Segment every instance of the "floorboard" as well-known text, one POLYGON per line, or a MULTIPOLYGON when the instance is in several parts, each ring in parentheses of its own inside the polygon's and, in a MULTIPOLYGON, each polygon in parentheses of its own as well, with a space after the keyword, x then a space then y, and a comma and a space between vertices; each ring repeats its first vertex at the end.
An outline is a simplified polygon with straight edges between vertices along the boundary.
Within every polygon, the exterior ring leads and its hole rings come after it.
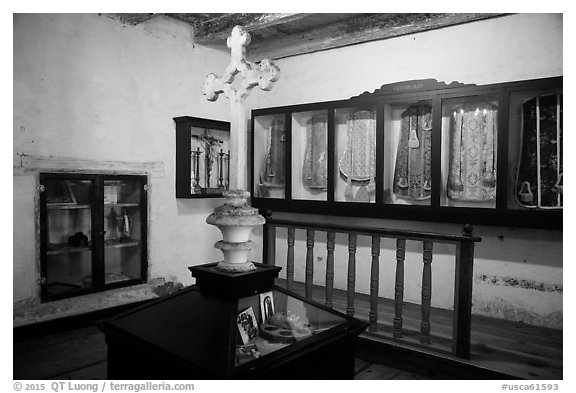
MULTIPOLYGON (((471 358, 468 363, 517 378, 531 379, 559 380, 563 378, 563 331, 499 319, 473 315, 471 331, 471 358)), ((433 308, 431 314, 431 345, 423 346, 419 343, 420 315, 420 305, 405 303, 403 310, 403 335, 402 342, 422 349, 447 355, 451 353, 452 323, 452 312, 448 310, 433 308)), ((365 333, 364 337, 376 334, 393 342, 392 333, 394 310, 394 300, 379 298, 378 307, 378 324, 376 332, 365 333)), ((355 294, 355 317, 368 321, 370 298, 364 294, 355 294)), ((346 313, 347 297, 346 291, 334 290, 333 299, 333 309, 346 313)), ((325 288, 314 285, 312 295, 312 299, 320 303, 325 304, 325 288)), ((305 293, 304 283, 295 282, 292 290, 302 295, 305 293)), ((277 279, 277 285, 285 287, 285 280, 277 279)))
MULTIPOLYGON (((563 379, 563 340, 562 331, 484 317, 473 316, 471 340, 471 359, 466 361, 468 365, 523 379, 563 379)), ((104 335, 93 325, 57 333, 52 332, 43 336, 15 341, 13 347, 14 380, 39 379, 58 379, 99 380, 106 379, 106 345, 104 335)), ((407 304, 404 310, 404 337, 403 342, 431 353, 446 353, 450 352, 452 323, 451 311, 434 309, 431 316, 432 336, 432 345, 424 347, 419 345, 419 332, 420 310, 418 305, 407 304)), ((416 363, 421 366, 410 369, 402 369, 394 360, 381 362, 357 358, 355 366, 355 379, 431 379, 424 361, 416 363)), ((385 299, 379 299, 378 337, 391 337, 393 312, 393 305, 385 299)), ((368 319, 369 296, 357 294, 355 309, 357 318, 368 319)), ((345 312, 347 294, 343 291, 334 291, 334 308, 345 312)), ((324 303, 324 288, 314 286, 313 294, 314 300, 324 303)), ((296 283, 293 289, 297 292, 304 294, 304 285, 296 283)), ((369 338, 373 332, 362 335, 369 338)), ((388 344, 393 343, 393 339, 387 339, 388 344)))
MULTIPOLYGON (((93 326, 54 334, 14 344, 14 380, 106 380, 106 346, 103 333, 93 326)), ((360 359, 356 359, 355 366, 355 379, 361 380, 390 379, 422 379, 423 377, 384 365, 369 363, 360 359)))
POLYGON ((57 379, 61 376, 69 374, 73 375, 82 369, 92 367, 105 361, 107 354, 104 335, 96 327, 92 326, 62 333, 56 333, 22 342, 14 343, 13 350, 14 379, 57 379))

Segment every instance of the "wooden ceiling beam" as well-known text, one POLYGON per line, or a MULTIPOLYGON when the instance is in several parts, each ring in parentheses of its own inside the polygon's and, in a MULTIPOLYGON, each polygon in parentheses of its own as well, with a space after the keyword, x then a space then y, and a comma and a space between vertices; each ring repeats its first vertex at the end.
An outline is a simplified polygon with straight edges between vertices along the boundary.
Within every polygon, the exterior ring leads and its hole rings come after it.
POLYGON ((278 27, 296 22, 303 19, 307 18, 308 14, 272 13, 250 13, 246 14, 240 13, 234 14, 224 14, 215 18, 202 21, 198 23, 193 23, 195 30, 195 42, 203 44, 212 44, 227 39, 234 26, 239 25, 249 32, 262 30, 273 26, 278 27))
POLYGON ((475 14, 375 14, 360 16, 295 34, 275 37, 269 40, 253 41, 247 49, 247 56, 254 61, 265 57, 275 59, 319 51, 366 42, 391 38, 481 20, 506 15, 502 14, 473 13, 475 14))

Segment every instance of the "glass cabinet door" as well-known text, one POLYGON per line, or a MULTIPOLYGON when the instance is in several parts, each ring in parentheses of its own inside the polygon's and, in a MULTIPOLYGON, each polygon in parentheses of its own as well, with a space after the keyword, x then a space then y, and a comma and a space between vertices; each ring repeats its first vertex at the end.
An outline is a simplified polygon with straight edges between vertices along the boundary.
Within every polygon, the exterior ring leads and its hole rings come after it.
POLYGON ((142 241, 141 237, 142 231, 141 212, 142 180, 121 179, 123 180, 104 180, 104 273, 104 284, 111 284, 123 281, 142 278, 142 241))
POLYGON ((287 151, 287 140, 286 119, 285 115, 267 115, 265 116, 259 116, 254 119, 254 187, 255 189, 253 193, 255 197, 268 198, 285 198, 286 176, 285 160, 287 151))
POLYGON ((497 170, 498 110, 498 101, 496 95, 479 95, 446 99, 442 101, 442 179, 441 202, 442 206, 492 208, 496 207, 497 170))
POLYGON ((147 228, 146 177, 134 175, 70 174, 40 174, 41 194, 40 198, 41 280, 40 278, 42 300, 52 300, 105 290, 109 288, 132 285, 145 281, 147 271, 146 234, 147 228))
POLYGON ((432 179, 432 155, 431 151, 432 131, 432 100, 422 100, 409 102, 389 103, 384 105, 384 158, 385 162, 384 169, 384 202, 390 204, 431 205, 432 179))
POLYGON ((538 89, 514 92, 510 95, 508 155, 508 195, 507 205, 508 209, 553 210, 563 209, 563 101, 562 88, 541 90, 538 89))
POLYGON ((350 202, 375 203, 376 151, 376 108, 359 108, 352 107, 335 109, 335 145, 336 152, 334 201, 350 202))
POLYGON ((327 110, 307 112, 300 112, 292 114, 292 149, 291 153, 292 161, 292 199, 317 200, 327 201, 328 173, 328 154, 327 147, 328 141, 327 110))
POLYGON ((48 179, 43 183, 45 196, 45 230, 46 252, 43 274, 46 295, 50 297, 61 297, 92 288, 94 284, 92 280, 93 221, 93 194, 94 182, 90 180, 84 180, 69 178, 48 179))
POLYGON ((325 310, 278 290, 271 290, 260 294, 239 299, 238 303, 236 353, 235 364, 238 366, 286 347, 294 343, 305 340, 329 329, 347 322, 345 318, 331 311, 325 310))

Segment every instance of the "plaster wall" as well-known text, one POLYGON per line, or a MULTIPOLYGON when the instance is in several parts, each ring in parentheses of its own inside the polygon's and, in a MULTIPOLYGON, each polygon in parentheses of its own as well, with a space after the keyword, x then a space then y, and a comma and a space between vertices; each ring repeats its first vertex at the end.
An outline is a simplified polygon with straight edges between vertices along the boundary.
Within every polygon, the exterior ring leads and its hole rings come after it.
POLYGON ((221 68, 227 61, 228 53, 195 45, 191 26, 166 17, 157 17, 137 26, 124 25, 109 15, 87 14, 14 14, 14 101, 13 150, 14 160, 13 195, 13 302, 39 302, 39 288, 35 282, 39 277, 36 186, 39 172, 70 168, 78 161, 86 171, 141 172, 149 174, 149 276, 189 284, 193 281, 186 267, 221 259, 220 252, 211 246, 221 237, 217 228, 205 224, 205 219, 222 200, 176 200, 175 195, 175 129, 173 117, 186 115, 228 121, 229 109, 226 100, 211 104, 204 99, 201 89, 205 75, 221 68))
MULTIPOLYGON (((37 203, 35 189, 41 168, 28 164, 30 156, 54 168, 82 159, 87 169, 95 171, 122 163, 122 168, 130 168, 130 163, 149 174, 149 277, 191 284, 188 266, 221 259, 220 252, 211 246, 222 237, 217 229, 205 224, 205 218, 222 200, 177 200, 174 196, 174 170, 175 144, 173 117, 187 115, 228 121, 230 112, 227 100, 208 103, 200 93, 205 74, 222 71, 229 61, 228 52, 194 44, 191 27, 161 16, 137 26, 124 25, 106 15, 59 14, 18 14, 14 16, 14 106, 13 151, 14 158, 13 205, 13 301, 38 301, 37 203)), ((386 40, 277 60, 283 74, 271 92, 254 92, 247 102, 249 109, 348 98, 390 82, 423 78, 481 84, 562 75, 562 16, 549 14, 527 15, 521 14, 386 40)), ((476 248, 474 312, 555 327, 562 327, 562 232, 512 228, 477 227, 475 233, 484 239, 476 248)), ((437 246, 433 264, 433 306, 451 308, 452 282, 445 279, 453 274, 453 251, 437 246)), ((406 300, 418 303, 421 274, 421 257, 418 244, 408 244, 406 300)), ((394 248, 389 242, 383 242, 381 275, 381 295, 390 295, 394 248)), ((357 289, 367 290, 369 280, 369 240, 359 240, 357 289)), ((424 224, 381 220, 377 225, 459 233, 460 227, 447 224, 424 224)), ((337 238, 336 286, 345 288, 346 238, 337 238)), ((261 260, 261 230, 255 230, 254 260, 261 260)), ((304 262, 304 234, 298 234, 296 260, 304 262)), ((278 264, 284 263, 285 235, 280 232, 278 264)), ((323 259, 316 264, 316 280, 321 284, 323 259)), ((318 242, 316 257, 325 258, 325 246, 318 242)), ((303 273, 303 264, 296 272, 303 273)))
MULTIPOLYGON (((250 105, 253 109, 332 100, 346 99, 366 91, 373 91, 384 84, 406 80, 432 78, 448 83, 456 81, 478 85, 563 75, 562 29, 563 22, 561 14, 518 14, 417 34, 276 60, 282 76, 269 94, 255 94, 250 97, 250 105)), ((484 239, 476 247, 474 276, 473 313, 557 328, 562 328, 562 266, 562 231, 554 231, 516 228, 478 226, 474 233, 484 239)), ((454 250, 442 245, 434 245, 432 306, 451 309, 453 305, 454 250)), ((421 244, 407 242, 405 301, 419 303, 422 272, 421 244)), ((380 295, 393 298, 395 266, 395 245, 393 241, 382 241, 380 276, 380 295)), ((461 226, 447 224, 353 219, 345 222, 372 223, 380 226, 461 233, 461 226)), ((357 257, 357 290, 369 293, 370 269, 370 239, 360 239, 357 257)), ((335 284, 337 288, 346 289, 347 251, 347 238, 337 236, 335 284)), ((324 284, 326 251, 325 234, 318 234, 315 252, 315 283, 324 284)), ((296 254, 296 279, 304 281, 305 234, 297 231, 296 254)), ((277 265, 285 266, 286 232, 279 229, 279 241, 277 245, 277 265)), ((254 256, 262 255, 258 249, 254 256)))

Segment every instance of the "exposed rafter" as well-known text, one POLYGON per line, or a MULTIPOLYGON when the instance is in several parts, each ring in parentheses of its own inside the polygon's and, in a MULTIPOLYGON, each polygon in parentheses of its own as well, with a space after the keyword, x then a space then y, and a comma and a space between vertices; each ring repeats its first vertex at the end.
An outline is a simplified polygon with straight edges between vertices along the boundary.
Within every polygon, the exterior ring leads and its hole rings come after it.
MULTIPOLYGON (((467 14, 449 13, 390 13, 370 14, 348 13, 337 14, 301 13, 268 13, 194 14, 170 13, 165 15, 186 22, 194 27, 195 42, 202 45, 225 45, 226 39, 235 25, 240 25, 251 34, 252 39, 248 51, 248 56, 252 61, 266 57, 275 59, 366 42, 401 36, 506 15, 498 13, 471 13, 467 14)), ((120 18, 124 23, 135 24, 147 21, 160 14, 120 14, 120 18)))

